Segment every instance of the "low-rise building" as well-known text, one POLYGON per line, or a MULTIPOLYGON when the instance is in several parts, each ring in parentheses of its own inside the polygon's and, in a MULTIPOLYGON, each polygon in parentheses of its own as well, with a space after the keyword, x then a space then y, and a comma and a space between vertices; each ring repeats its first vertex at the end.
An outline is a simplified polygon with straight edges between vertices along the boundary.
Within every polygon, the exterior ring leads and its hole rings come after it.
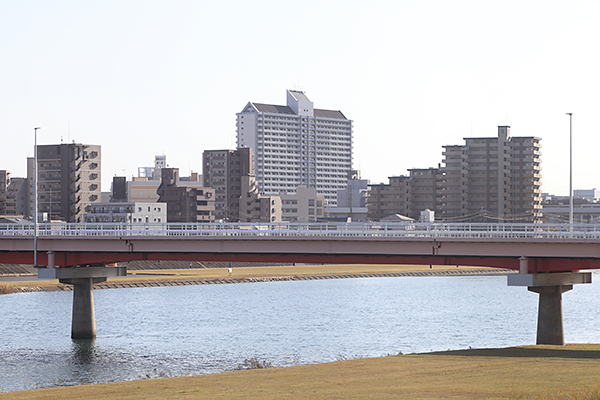
POLYGON ((337 206, 328 209, 328 216, 330 220, 363 222, 368 220, 368 215, 367 200, 369 188, 369 180, 361 179, 359 170, 351 170, 348 174, 347 185, 345 189, 337 191, 337 206))
MULTIPOLYGON (((542 203, 543 219, 543 223, 569 223, 570 217, 570 196, 554 196, 546 195, 542 203)), ((600 203, 595 198, 589 197, 578 197, 574 196, 573 203, 573 221, 575 224, 590 223, 600 223, 600 203)), ((582 193, 577 190, 573 192, 582 193)))
POLYGON ((240 199, 239 204, 240 222, 282 222, 282 206, 281 197, 277 195, 265 195, 259 193, 257 184, 254 175, 250 174, 242 178, 242 191, 243 195, 240 199))
POLYGON ((167 203, 167 222, 213 222, 215 219, 214 189, 206 187, 188 186, 188 182, 180 182, 178 168, 164 168, 161 170, 162 178, 161 183, 157 191, 159 198, 159 202, 167 203))
POLYGON ((282 221, 293 222, 317 222, 317 220, 325 216, 326 204, 325 196, 317 194, 316 188, 309 188, 301 186, 296 189, 296 193, 292 194, 280 194, 282 211, 282 221))
POLYGON ((110 202, 106 203, 95 203, 90 206, 90 212, 85 214, 85 222, 116 223, 162 223, 167 222, 167 206, 165 203, 145 202, 110 202))
POLYGON ((157 202, 160 196, 157 194, 157 190, 160 185, 160 180, 152 180, 147 177, 133 177, 131 181, 127 181, 127 198, 129 202, 146 202, 151 201, 157 202))

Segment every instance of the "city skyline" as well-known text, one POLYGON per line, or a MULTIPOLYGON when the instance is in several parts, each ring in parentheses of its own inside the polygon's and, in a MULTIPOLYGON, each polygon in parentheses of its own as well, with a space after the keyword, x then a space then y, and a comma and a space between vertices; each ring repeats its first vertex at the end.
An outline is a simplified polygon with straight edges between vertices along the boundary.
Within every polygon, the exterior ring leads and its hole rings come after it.
POLYGON ((542 191, 562 195, 568 194, 569 119, 566 113, 573 112, 574 177, 573 188, 588 189, 600 186, 595 176, 595 112, 600 106, 595 94, 600 88, 593 38, 600 34, 595 20, 600 14, 600 5, 579 1, 564 4, 508 1, 500 3, 461 1, 450 4, 443 2, 307 2, 300 8, 271 1, 225 4, 179 1, 168 3, 131 1, 93 4, 65 2, 44 3, 28 1, 2 4, 0 16, 0 74, 0 130, 4 142, 0 149, 0 169, 9 170, 13 176, 26 176, 26 156, 33 156, 33 128, 40 126, 37 144, 85 143, 103 146, 103 192, 108 190, 112 176, 137 176, 137 167, 151 165, 155 154, 167 154, 169 164, 187 175, 190 170, 202 172, 202 150, 235 149, 236 114, 250 101, 285 105, 284 89, 302 89, 324 109, 339 109, 354 122, 354 167, 373 183, 386 182, 388 176, 403 175, 407 169, 434 166, 442 160, 441 147, 471 137, 493 137, 498 125, 510 125, 513 136, 536 136, 542 139, 542 191))

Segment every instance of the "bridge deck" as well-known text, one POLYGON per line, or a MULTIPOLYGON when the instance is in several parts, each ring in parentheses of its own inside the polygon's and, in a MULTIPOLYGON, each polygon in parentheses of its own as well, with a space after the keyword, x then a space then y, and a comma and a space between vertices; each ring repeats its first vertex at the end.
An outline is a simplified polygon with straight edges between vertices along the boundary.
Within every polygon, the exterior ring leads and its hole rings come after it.
MULTIPOLYGON (((47 250, 56 253, 56 266, 86 265, 139 260, 238 261, 334 263, 362 263, 464 265, 519 269, 519 257, 529 257, 530 272, 568 271, 600 268, 600 225, 514 224, 397 224, 366 223, 330 224, 260 224, 38 224, 38 257, 40 264, 45 264, 47 250)), ((33 228, 29 225, 0 224, 0 263, 33 264, 33 228)))

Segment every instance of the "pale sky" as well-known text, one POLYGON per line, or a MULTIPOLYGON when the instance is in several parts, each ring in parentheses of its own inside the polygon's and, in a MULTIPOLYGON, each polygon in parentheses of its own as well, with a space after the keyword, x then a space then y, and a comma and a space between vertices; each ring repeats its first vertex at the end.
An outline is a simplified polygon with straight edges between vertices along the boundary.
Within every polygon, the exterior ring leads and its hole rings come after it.
POLYGON ((600 188, 597 160, 600 128, 594 121, 600 110, 600 1, 446 1, 284 1, 94 0, 0 0, 0 169, 8 169, 15 176, 26 176, 26 157, 33 154, 33 127, 39 127, 38 144, 73 142, 102 145, 102 191, 109 191, 113 175, 134 177, 139 166, 152 166, 155 154, 166 154, 169 166, 179 167, 182 175, 202 171, 201 158, 203 150, 235 147, 235 117, 249 101, 285 105, 285 89, 303 89, 317 108, 340 110, 354 122, 354 167, 373 183, 386 182, 388 176, 406 174, 408 168, 435 167, 442 161, 442 145, 463 143, 465 137, 496 136, 498 125, 510 125, 512 136, 536 136, 542 139, 542 190, 556 194, 569 194, 569 112, 573 113, 574 189, 600 188))

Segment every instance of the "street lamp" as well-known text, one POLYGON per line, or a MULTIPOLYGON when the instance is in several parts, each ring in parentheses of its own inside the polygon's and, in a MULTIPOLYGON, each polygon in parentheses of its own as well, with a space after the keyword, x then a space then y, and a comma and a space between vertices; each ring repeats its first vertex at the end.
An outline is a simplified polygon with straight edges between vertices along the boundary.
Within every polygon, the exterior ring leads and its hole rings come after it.
POLYGON ((569 195, 570 198, 569 203, 569 223, 572 228, 573 220, 573 199, 572 180, 573 174, 572 176, 573 157, 572 159, 573 154, 572 149, 572 113, 565 113, 570 116, 569 117, 570 121, 570 172, 569 195))
POLYGON ((37 234, 38 204, 38 163, 37 159, 38 155, 37 146, 37 131, 41 127, 35 127, 34 130, 34 267, 36 268, 38 267, 37 258, 37 234))

